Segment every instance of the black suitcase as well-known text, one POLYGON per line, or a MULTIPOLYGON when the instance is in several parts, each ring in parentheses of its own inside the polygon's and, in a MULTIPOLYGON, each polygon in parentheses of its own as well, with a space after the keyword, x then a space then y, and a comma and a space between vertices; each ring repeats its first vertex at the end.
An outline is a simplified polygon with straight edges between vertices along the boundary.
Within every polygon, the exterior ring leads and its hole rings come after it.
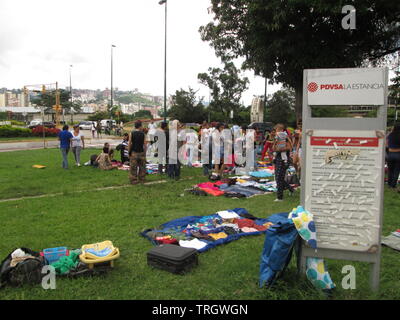
POLYGON ((153 267, 171 272, 177 274, 181 274, 190 270, 195 266, 198 265, 198 261, 197 250, 192 248, 187 248, 176 245, 169 244, 165 244, 152 248, 147 254, 147 261, 148 265, 153 267))

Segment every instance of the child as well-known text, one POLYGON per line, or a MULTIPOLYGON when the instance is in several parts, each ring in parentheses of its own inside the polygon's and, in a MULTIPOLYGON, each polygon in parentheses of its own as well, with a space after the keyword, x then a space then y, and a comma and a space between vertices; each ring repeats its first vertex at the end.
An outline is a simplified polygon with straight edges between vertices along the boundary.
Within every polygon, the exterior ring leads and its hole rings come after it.
POLYGON ((276 152, 279 152, 283 161, 284 161, 286 165, 288 160, 287 155, 288 148, 287 150, 288 135, 284 130, 284 126, 280 124, 279 124, 275 126, 275 128, 276 132, 274 144, 274 148, 275 152, 274 151, 274 156, 275 158, 277 154, 276 152))

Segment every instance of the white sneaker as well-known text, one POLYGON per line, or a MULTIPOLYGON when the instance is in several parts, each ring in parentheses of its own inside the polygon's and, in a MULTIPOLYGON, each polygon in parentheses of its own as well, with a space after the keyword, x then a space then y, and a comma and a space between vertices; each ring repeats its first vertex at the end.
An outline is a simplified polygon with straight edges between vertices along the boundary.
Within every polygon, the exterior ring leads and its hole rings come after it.
POLYGON ((280 199, 275 199, 274 202, 282 202, 284 200, 280 199))
POLYGON ((79 167, 81 166, 80 163, 75 164, 79 167))

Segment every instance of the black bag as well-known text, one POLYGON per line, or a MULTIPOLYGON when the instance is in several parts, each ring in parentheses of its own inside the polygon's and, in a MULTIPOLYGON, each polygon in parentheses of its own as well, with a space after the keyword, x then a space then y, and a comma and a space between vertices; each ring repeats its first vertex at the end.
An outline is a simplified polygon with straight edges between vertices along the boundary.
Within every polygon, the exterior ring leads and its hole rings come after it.
POLYGON ((177 274, 181 274, 191 270, 194 266, 198 265, 198 258, 196 249, 180 247, 180 246, 169 244, 165 244, 156 247, 150 250, 147 254, 147 262, 149 266, 150 266, 177 274))
POLYGON ((26 253, 34 257, 35 258, 30 258, 20 262, 16 266, 12 267, 10 266, 12 259, 11 255, 14 250, 2 261, 0 269, 0 287, 4 286, 8 284, 12 286, 22 286, 25 284, 36 284, 40 283, 42 279, 45 274, 42 274, 42 270, 43 266, 47 263, 45 258, 40 256, 40 254, 27 248, 19 248, 26 253))
POLYGON ((297 174, 288 174, 285 176, 285 180, 288 184, 293 185, 300 185, 300 182, 298 177, 297 174))

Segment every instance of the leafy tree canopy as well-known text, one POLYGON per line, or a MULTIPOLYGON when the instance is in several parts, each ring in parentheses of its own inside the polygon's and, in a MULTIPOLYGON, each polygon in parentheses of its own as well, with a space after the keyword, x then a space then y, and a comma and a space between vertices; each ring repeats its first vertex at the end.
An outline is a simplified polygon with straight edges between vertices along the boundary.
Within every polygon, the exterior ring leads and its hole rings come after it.
POLYGON ((240 70, 237 69, 233 62, 225 62, 224 69, 216 68, 209 68, 207 73, 202 73, 198 74, 199 81, 210 89, 213 101, 211 102, 209 107, 212 111, 221 113, 225 121, 228 121, 231 111, 235 114, 239 112, 240 106, 240 100, 243 92, 248 88, 249 81, 247 77, 241 78, 240 70))
POLYGON ((172 119, 176 119, 184 123, 199 123, 203 122, 206 118, 206 113, 203 105, 201 101, 197 103, 196 93, 193 89, 189 87, 189 92, 182 89, 176 91, 176 92, 172 97, 172 104, 171 108, 167 112, 168 116, 172 119))
POLYGON ((226 61, 240 57, 244 58, 243 68, 254 70, 258 74, 270 79, 270 83, 279 82, 296 90, 296 114, 301 118, 302 94, 302 77, 304 69, 339 67, 357 67, 367 60, 375 61, 400 49, 400 2, 396 0, 323 1, 319 0, 211 0, 212 4, 211 10, 214 14, 214 21, 200 28, 202 39, 210 42, 217 55, 226 61), (343 30, 341 23, 344 16, 341 12, 344 4, 353 4, 356 10, 356 30, 343 30))

